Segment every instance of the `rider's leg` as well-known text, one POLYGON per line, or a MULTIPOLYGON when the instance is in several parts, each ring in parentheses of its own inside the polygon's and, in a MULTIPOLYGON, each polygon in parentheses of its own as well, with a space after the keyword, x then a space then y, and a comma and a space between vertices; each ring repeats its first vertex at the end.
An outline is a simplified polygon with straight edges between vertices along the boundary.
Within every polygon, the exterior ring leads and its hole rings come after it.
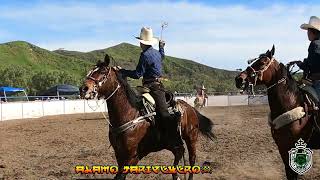
POLYGON ((317 93, 319 99, 320 97, 320 80, 315 81, 313 82, 313 86, 315 89, 317 93))
POLYGON ((166 101, 164 89, 163 85, 159 83, 156 83, 149 87, 151 91, 150 93, 154 99, 156 104, 156 112, 159 116, 161 120, 166 122, 162 122, 160 123, 165 123, 164 125, 168 140, 169 140, 169 144, 174 146, 178 146, 182 144, 182 141, 179 133, 177 129, 177 125, 178 120, 177 117, 171 115, 168 111, 168 107, 166 103, 166 101))

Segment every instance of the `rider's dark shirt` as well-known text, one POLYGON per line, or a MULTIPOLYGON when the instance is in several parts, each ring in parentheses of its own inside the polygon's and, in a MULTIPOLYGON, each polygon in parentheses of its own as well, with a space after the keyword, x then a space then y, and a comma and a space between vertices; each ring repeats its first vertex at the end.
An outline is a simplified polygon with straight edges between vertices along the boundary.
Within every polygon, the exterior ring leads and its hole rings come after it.
POLYGON ((151 45, 150 47, 141 53, 140 56, 139 62, 136 68, 136 70, 122 70, 121 73, 125 76, 136 79, 139 79, 142 75, 144 79, 150 79, 157 78, 161 77, 162 73, 162 60, 164 57, 164 49, 159 47, 159 51, 155 50, 151 45))
POLYGON ((311 75, 316 73, 320 73, 320 41, 319 39, 311 42, 308 49, 308 56, 304 61, 300 68, 304 70, 308 75, 311 75))

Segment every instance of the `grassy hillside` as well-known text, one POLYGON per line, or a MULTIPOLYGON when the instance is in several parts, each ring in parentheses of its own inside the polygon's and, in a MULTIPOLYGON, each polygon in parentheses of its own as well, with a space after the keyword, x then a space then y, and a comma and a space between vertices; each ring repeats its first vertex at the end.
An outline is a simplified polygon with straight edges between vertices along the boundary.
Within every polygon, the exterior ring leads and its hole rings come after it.
MULTIPOLYGON (((56 50, 58 51, 49 51, 23 41, 15 41, 2 44, 0 44, 0 86, 14 86, 27 88, 29 94, 33 95, 57 84, 70 84, 78 86, 80 85, 89 69, 99 60, 103 59, 106 53, 112 56, 114 60, 110 65, 119 65, 127 69, 134 69, 138 61, 141 52, 140 47, 125 43, 104 49, 92 51, 87 53, 74 51, 56 50)), ((208 89, 208 91, 228 91, 235 90, 234 83, 234 78, 237 72, 228 71, 217 69, 197 63, 193 61, 167 56, 164 62, 164 75, 169 80, 165 82, 165 86, 172 91, 185 92, 194 92, 194 86, 199 86, 203 83, 208 89)), ((137 85, 142 83, 136 80, 130 80, 131 85, 137 85)))
POLYGON ((62 70, 69 71, 74 74, 79 75, 80 72, 84 70, 84 68, 92 63, 75 58, 62 55, 58 53, 52 52, 41 48, 26 42, 20 41, 11 42, 0 44, 0 63, 5 66, 10 65, 19 65, 29 67, 33 70, 62 70))
MULTIPOLYGON (((223 70, 214 68, 200 64, 190 60, 183 59, 167 56, 164 62, 164 70, 165 76, 169 79, 165 83, 166 87, 173 91, 184 92, 193 92, 194 86, 199 86, 203 83, 207 87, 209 91, 230 91, 235 90, 234 83, 234 78, 237 72, 223 70)), ((112 56, 116 61, 110 63, 113 65, 119 65, 127 69, 133 69, 135 68, 139 58, 141 50, 140 47, 136 46, 126 43, 121 43, 121 44, 108 48, 89 52, 85 53, 81 52, 60 50, 54 51, 55 52, 66 56, 80 59, 84 60, 88 62, 96 62, 103 59, 105 54, 107 53, 112 56)), ((133 80, 132 79, 131 84, 135 85, 141 83, 133 80)))
POLYGON ((76 85, 79 85, 88 68, 93 64, 90 62, 79 59, 67 56, 46 50, 26 42, 20 41, 16 41, 0 44, 0 74, 1 72, 0 80, 0 85, 5 86, 15 86, 27 88, 28 92, 31 94, 36 94, 36 92, 44 90, 53 85, 61 83, 68 83, 76 85))

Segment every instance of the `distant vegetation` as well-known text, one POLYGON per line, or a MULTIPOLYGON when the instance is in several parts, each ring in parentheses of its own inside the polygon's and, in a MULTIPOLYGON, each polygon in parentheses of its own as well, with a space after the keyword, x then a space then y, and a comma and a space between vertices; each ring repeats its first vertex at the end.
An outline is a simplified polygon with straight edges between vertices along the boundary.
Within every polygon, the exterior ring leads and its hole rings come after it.
POLYGON ((64 83, 78 85, 81 83, 82 79, 86 72, 92 65, 92 63, 83 60, 65 56, 38 47, 23 41, 17 41, 6 43, 0 45, 0 61, 1 65, 0 72, 0 86, 13 86, 26 88, 29 95, 36 95, 38 91, 42 91, 54 85, 64 83))
MULTIPOLYGON (((102 60, 106 52, 115 59, 110 65, 119 65, 127 69, 134 69, 138 61, 140 53, 140 48, 130 44, 124 43, 105 49, 92 51, 86 53, 74 51, 67 51, 63 50, 49 51, 23 41, 17 41, 0 44, 0 74, 0 86, 9 86, 22 87, 27 89, 28 94, 33 95, 57 84, 70 84, 79 86, 88 71, 98 60, 102 60)), ((203 84, 207 87, 208 91, 218 91, 223 92, 236 90, 234 86, 234 78, 237 72, 217 69, 197 63, 193 61, 167 56, 164 62, 164 73, 168 81, 165 81, 165 86, 172 91, 183 92, 194 92, 194 86, 199 86, 203 84)), ((142 82, 131 79, 129 84, 136 85, 142 82)))

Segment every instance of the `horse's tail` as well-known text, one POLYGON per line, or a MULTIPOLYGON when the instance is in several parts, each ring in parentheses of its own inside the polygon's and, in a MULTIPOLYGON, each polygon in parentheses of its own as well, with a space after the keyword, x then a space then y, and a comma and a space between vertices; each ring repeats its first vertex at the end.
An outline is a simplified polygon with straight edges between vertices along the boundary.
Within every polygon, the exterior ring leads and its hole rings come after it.
POLYGON ((199 122, 199 129, 201 133, 205 136, 209 138, 213 141, 217 137, 213 134, 212 129, 214 125, 212 121, 210 119, 203 115, 195 109, 194 109, 197 115, 199 122))

